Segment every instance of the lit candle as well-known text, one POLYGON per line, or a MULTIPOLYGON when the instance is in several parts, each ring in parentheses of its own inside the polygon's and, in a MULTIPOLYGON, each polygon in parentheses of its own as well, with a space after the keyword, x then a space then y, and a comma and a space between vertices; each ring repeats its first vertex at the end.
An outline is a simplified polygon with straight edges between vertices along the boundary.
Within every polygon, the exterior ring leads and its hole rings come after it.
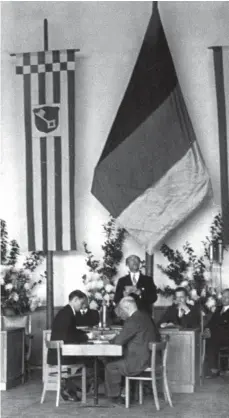
POLYGON ((209 254, 210 262, 213 263, 213 243, 211 242, 209 246, 209 254))
POLYGON ((219 264, 222 264, 223 258, 223 244, 221 239, 218 243, 219 253, 219 264))

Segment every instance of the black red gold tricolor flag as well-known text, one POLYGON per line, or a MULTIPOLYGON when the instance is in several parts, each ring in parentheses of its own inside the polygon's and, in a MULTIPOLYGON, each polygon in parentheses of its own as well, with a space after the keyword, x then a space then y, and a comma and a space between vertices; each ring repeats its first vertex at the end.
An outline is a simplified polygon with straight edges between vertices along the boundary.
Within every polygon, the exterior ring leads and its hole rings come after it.
POLYGON ((27 229, 26 233, 28 237, 28 251, 40 250, 48 251, 76 250, 75 209, 75 50, 66 50, 64 51, 43 51, 35 53, 28 53, 16 54, 16 72, 17 90, 20 96, 19 101, 19 110, 23 115, 22 121, 24 134, 24 147, 21 151, 25 153, 26 205, 27 229))
POLYGON ((209 193, 211 189, 209 177, 198 148, 196 138, 181 91, 172 59, 159 15, 157 5, 153 10, 135 66, 128 85, 112 126, 106 143, 99 161, 95 169, 92 189, 92 193, 101 203, 134 238, 142 245, 149 254, 153 252, 156 245, 160 242, 198 207, 209 193))

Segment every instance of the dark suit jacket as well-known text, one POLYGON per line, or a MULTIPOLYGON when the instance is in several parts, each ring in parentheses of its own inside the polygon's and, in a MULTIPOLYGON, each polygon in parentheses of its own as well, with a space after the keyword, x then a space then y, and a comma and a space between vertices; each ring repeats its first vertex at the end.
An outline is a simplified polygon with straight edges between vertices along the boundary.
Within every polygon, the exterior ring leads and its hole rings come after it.
POLYGON ((147 368, 150 364, 150 359, 151 353, 149 349, 149 342, 153 342, 160 341, 160 335, 158 330, 154 322, 147 313, 138 310, 130 317, 125 321, 124 326, 119 335, 116 336, 112 342, 119 345, 123 345, 123 351, 124 369, 125 374, 130 375, 135 375, 139 374, 147 368))
POLYGON ((221 314, 222 308, 222 306, 218 307, 217 307, 216 311, 213 314, 206 328, 210 328, 211 334, 211 338, 217 340, 220 344, 221 345, 229 345, 229 308, 225 313, 221 314))
POLYGON ((189 314, 183 315, 180 319, 178 316, 178 310, 177 306, 174 304, 170 306, 169 306, 162 318, 159 322, 158 326, 162 323, 166 323, 170 322, 174 324, 183 328, 188 328, 192 329, 201 327, 200 326, 200 312, 198 308, 198 307, 187 304, 190 310, 189 314))
MULTIPOLYGON (((157 290, 152 278, 152 277, 144 275, 141 272, 139 279, 137 283, 137 289, 141 289, 141 298, 136 295, 132 295, 135 299, 140 310, 144 310, 152 314, 152 305, 157 299, 157 290)), ((131 286, 132 282, 130 274, 127 275, 120 278, 117 284, 114 299, 114 301, 117 305, 123 297, 123 293, 125 289, 125 286, 131 286)))
POLYGON ((100 313, 96 310, 90 309, 89 308, 85 314, 83 314, 80 312, 76 312, 75 318, 76 324, 76 326, 85 326, 92 327, 99 324, 100 319, 99 314, 100 313))
MULTIPOLYGON (((73 343, 79 344, 87 341, 88 339, 87 334, 81 330, 76 329, 75 316, 72 309, 70 305, 67 305, 61 309, 57 314, 53 322, 51 336, 51 340, 63 340, 65 344, 75 344, 73 343)), ((48 351, 48 364, 57 364, 56 350, 50 349, 48 351)), ((76 362, 76 358, 71 356, 63 356, 62 360, 62 364, 70 364, 76 362)))

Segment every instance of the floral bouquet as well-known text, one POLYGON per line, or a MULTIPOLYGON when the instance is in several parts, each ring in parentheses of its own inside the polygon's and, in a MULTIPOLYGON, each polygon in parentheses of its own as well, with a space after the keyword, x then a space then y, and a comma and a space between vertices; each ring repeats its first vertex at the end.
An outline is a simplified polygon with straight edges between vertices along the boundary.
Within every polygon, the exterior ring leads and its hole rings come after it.
POLYGON ((33 289, 43 280, 39 279, 37 283, 33 278, 31 271, 26 269, 20 268, 13 266, 1 265, 0 268, 1 301, 1 305, 4 312, 5 309, 11 309, 17 314, 24 314, 30 311, 34 311, 38 306, 41 306, 41 300, 33 294, 33 289))
POLYGON ((177 250, 174 250, 164 244, 161 248, 162 254, 167 258, 169 262, 167 266, 158 265, 158 268, 172 281, 175 286, 167 286, 163 289, 159 289, 158 293, 166 297, 172 296, 176 287, 182 287, 186 288, 189 298, 189 303, 193 304, 197 302, 201 305, 203 310, 207 312, 214 312, 221 299, 221 291, 213 286, 209 263, 203 256, 197 257, 189 243, 187 243, 183 246, 184 254, 177 250))
POLYGON ((86 293, 88 297, 89 303, 89 307, 92 309, 97 309, 99 310, 104 303, 108 306, 113 306, 113 302, 115 290, 115 288, 105 276, 101 276, 98 272, 91 272, 87 275, 83 275, 83 281, 85 288, 86 293))

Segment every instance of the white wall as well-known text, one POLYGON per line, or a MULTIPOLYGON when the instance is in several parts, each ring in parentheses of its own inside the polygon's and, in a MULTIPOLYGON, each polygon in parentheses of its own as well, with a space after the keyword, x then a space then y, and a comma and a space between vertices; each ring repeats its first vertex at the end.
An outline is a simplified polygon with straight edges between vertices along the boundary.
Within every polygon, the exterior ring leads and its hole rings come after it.
MULTIPOLYGON (((112 122, 128 81, 147 26, 151 11, 151 2, 2 2, 2 177, 2 198, 1 217, 7 221, 10 237, 18 239, 22 249, 24 246, 25 212, 24 162, 20 147, 21 141, 20 125, 15 98, 15 86, 14 63, 8 53, 43 50, 43 19, 47 17, 49 24, 49 49, 64 49, 74 47, 82 49, 77 63, 76 112, 76 176, 77 206, 76 215, 79 249, 78 254, 56 254, 54 258, 55 304, 59 305, 66 302, 69 291, 82 285, 79 280, 84 272, 83 252, 82 242, 86 240, 95 255, 101 255, 100 246, 103 241, 101 225, 107 220, 108 214, 90 193, 93 170, 104 144, 112 122)), ((159 2, 162 20, 187 105, 202 152, 212 180, 214 200, 206 205, 177 231, 167 243, 175 247, 181 247, 188 239, 198 252, 214 215, 218 212, 220 205, 220 181, 216 103, 212 54, 207 46, 214 45, 228 44, 229 30, 229 8, 227 2, 159 2)), ((144 257, 142 249, 130 239, 125 244, 125 255, 135 252, 144 257)), ((229 259, 228 254, 225 260, 223 278, 224 282, 228 281, 229 259)), ((155 266, 155 283, 167 282, 155 266)), ((155 265, 162 262, 162 256, 156 252, 155 265)), ((120 274, 126 270, 122 264, 120 274)))

